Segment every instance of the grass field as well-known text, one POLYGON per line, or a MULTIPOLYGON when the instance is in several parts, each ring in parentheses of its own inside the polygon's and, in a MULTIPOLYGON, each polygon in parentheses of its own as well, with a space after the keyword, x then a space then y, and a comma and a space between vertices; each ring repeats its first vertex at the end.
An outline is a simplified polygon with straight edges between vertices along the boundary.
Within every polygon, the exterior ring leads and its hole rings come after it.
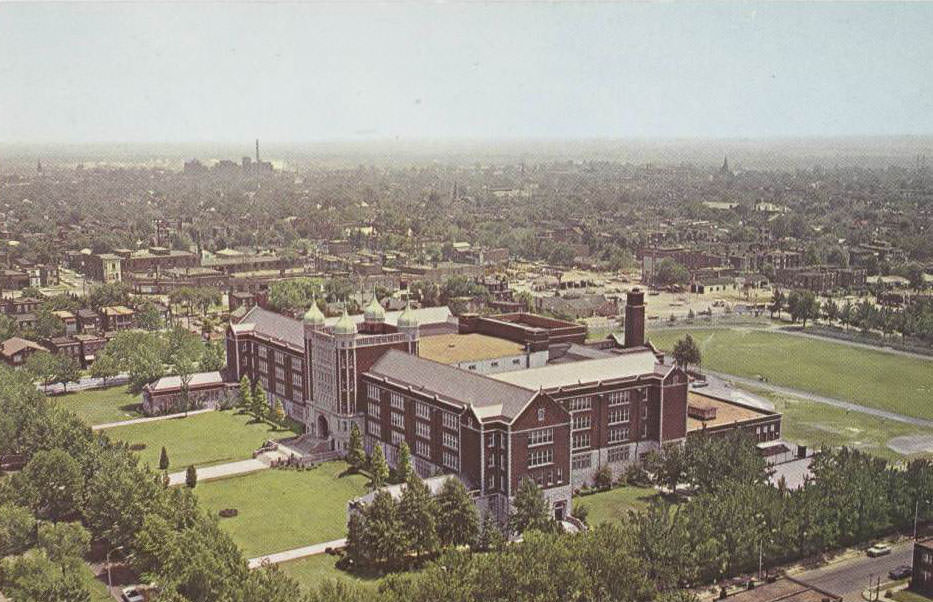
POLYGON ((769 383, 790 387, 915 417, 933 419, 933 361, 914 358, 803 337, 757 330, 712 328, 708 329, 684 329, 649 332, 649 339, 661 349, 670 351, 676 342, 689 332, 701 350, 704 368, 750 378, 765 377, 769 383))
POLYGON ((613 522, 619 520, 627 515, 628 510, 644 507, 654 498, 659 496, 659 492, 652 488, 645 488, 630 486, 622 486, 611 490, 575 498, 574 505, 586 506, 589 511, 587 523, 594 526, 604 522, 613 522))
POLYGON ((375 588, 379 582, 379 578, 362 578, 356 575, 336 568, 337 557, 325 554, 312 556, 278 565, 283 572, 294 579, 305 589, 314 589, 326 580, 337 580, 375 588))
POLYGON ((64 407, 74 412, 87 424, 94 425, 127 420, 141 417, 139 410, 141 399, 139 395, 130 393, 125 386, 116 386, 103 389, 96 389, 63 394, 51 398, 64 407))
POLYGON ((894 437, 913 435, 924 435, 933 436, 933 430, 868 415, 761 389, 749 388, 750 391, 771 401, 777 410, 783 414, 782 425, 783 439, 818 448, 823 445, 833 447, 846 446, 863 450, 884 458, 897 461, 907 458, 927 456, 931 454, 914 454, 905 457, 886 446, 887 441, 894 437))
POLYGON ((177 418, 112 428, 104 431, 110 438, 133 444, 143 443, 146 447, 138 452, 143 464, 147 463, 154 468, 158 466, 160 451, 163 444, 167 449, 170 461, 170 471, 184 470, 190 463, 202 466, 250 458, 253 451, 261 446, 262 442, 269 439, 282 439, 296 435, 293 431, 277 429, 266 423, 253 423, 251 417, 231 410, 207 412, 184 418, 177 418))
POLYGON ((344 462, 326 462, 309 471, 281 470, 267 470, 241 476, 199 484, 195 490, 202 504, 216 516, 220 509, 233 508, 238 510, 237 517, 220 519, 220 524, 234 539, 248 557, 252 557, 342 538, 346 535, 346 502, 365 493, 368 479, 361 475, 338 476, 348 468, 344 462))

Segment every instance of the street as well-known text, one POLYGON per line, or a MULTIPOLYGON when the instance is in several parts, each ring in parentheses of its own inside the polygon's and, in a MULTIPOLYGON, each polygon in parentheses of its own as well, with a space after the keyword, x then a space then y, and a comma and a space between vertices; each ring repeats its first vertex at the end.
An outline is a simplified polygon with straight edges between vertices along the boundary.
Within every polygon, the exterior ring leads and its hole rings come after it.
POLYGON ((873 580, 880 576, 882 585, 889 580, 888 572, 898 566, 912 564, 913 545, 911 541, 893 545, 891 555, 873 558, 863 555, 825 567, 792 575, 793 578, 817 588, 842 596, 845 602, 853 602, 862 599, 861 592, 869 586, 869 578, 873 580))

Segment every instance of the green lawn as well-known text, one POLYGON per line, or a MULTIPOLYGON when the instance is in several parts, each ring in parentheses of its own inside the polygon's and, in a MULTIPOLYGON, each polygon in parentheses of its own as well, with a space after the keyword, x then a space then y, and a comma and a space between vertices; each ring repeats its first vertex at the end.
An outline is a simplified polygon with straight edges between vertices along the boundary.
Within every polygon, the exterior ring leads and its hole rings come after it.
POLYGON ((892 598, 898 602, 931 602, 931 598, 926 597, 916 592, 905 590, 901 590, 892 594, 892 598))
MULTIPOLYGON (((868 415, 761 389, 749 388, 752 392, 766 398, 774 404, 776 410, 783 414, 782 425, 783 439, 815 447, 823 445, 834 447, 846 446, 867 451, 890 460, 905 460, 904 456, 885 446, 887 441, 894 437, 913 435, 933 435, 933 430, 868 415)), ((924 454, 914 454, 908 457, 918 457, 924 454)))
POLYGON ((574 499, 574 505, 582 505, 588 508, 587 524, 595 526, 603 522, 613 522, 618 521, 625 517, 630 509, 638 509, 647 505, 652 498, 659 497, 659 492, 652 488, 645 488, 626 485, 602 492, 585 496, 579 496, 574 499))
POLYGON ((849 346, 844 344, 758 330, 712 328, 708 329, 681 329, 666 331, 655 330, 649 333, 650 340, 661 349, 671 350, 676 341, 689 332, 697 342, 702 354, 704 368, 750 378, 765 377, 769 383, 790 387, 920 418, 933 419, 933 361, 849 346))
POLYGON ((266 423, 253 423, 251 417, 232 410, 207 412, 183 418, 176 418, 112 428, 104 431, 111 438, 133 444, 145 444, 145 448, 137 452, 143 464, 147 463, 154 468, 158 466, 161 447, 166 446, 170 461, 170 471, 184 470, 190 463, 202 466, 246 459, 266 440, 287 438, 296 435, 293 431, 276 428, 266 423))
POLYGON ((325 554, 321 554, 277 565, 283 572, 294 579, 305 589, 313 589, 319 586, 324 580, 336 580, 365 586, 376 587, 380 579, 375 578, 363 578, 351 573, 337 569, 335 565, 338 557, 325 554))
POLYGON ((127 420, 142 417, 138 409, 142 399, 139 395, 130 393, 125 386, 116 386, 103 389, 96 389, 58 395, 52 398, 64 407, 75 413, 87 424, 94 425, 127 420))
POLYGON ((220 509, 236 508, 239 516, 219 519, 221 527, 228 531, 247 556, 252 557, 342 538, 346 535, 346 502, 365 493, 368 479, 361 475, 338 476, 348 468, 344 462, 326 462, 309 471, 283 470, 267 470, 236 477, 199 484, 195 490, 202 504, 216 516, 220 509))

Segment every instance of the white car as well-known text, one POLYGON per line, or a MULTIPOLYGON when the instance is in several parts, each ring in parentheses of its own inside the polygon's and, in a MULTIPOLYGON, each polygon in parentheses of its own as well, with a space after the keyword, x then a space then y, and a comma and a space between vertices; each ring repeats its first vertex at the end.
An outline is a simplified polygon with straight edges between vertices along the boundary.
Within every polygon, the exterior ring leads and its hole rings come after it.
POLYGON ((868 549, 866 554, 870 557, 878 557, 890 554, 891 552, 891 546, 887 544, 876 544, 868 549))
POLYGON ((122 590, 122 594, 121 599, 125 602, 145 602, 145 598, 138 588, 134 587, 127 587, 122 590))

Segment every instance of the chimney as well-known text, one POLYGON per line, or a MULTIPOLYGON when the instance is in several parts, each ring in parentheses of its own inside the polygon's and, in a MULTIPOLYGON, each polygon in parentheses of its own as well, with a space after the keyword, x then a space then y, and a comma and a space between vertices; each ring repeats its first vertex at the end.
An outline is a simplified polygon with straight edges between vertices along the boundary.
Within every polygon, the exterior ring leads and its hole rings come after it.
POLYGON ((260 162, 259 145, 259 141, 258 137, 255 141, 255 148, 256 162, 258 163, 260 162))
POLYGON ((638 288, 634 288, 627 294, 624 329, 625 333, 624 344, 624 348, 642 347, 645 343, 645 317, 644 294, 642 290, 638 288))

